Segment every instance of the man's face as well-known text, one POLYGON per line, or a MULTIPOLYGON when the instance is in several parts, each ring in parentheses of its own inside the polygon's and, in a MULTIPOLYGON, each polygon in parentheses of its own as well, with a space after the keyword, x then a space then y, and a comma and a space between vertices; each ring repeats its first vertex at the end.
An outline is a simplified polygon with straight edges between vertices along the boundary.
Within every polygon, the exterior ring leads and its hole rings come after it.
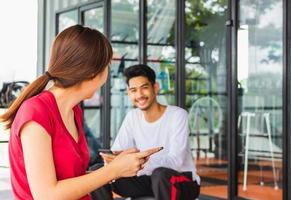
POLYGON ((151 83, 148 79, 148 78, 142 76, 138 76, 130 79, 128 85, 128 95, 133 104, 138 108, 142 110, 146 110, 150 108, 152 104, 156 101, 156 96, 158 93, 159 87, 157 83, 156 82, 153 86, 151 83))

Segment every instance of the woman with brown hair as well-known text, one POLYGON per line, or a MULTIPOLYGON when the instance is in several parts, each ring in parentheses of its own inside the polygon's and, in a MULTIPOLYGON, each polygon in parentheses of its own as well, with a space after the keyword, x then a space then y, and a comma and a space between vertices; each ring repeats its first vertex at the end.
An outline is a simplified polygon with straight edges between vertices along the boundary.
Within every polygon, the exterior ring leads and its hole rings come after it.
POLYGON ((90 199, 90 192, 115 179, 122 177, 134 176, 143 166, 149 156, 160 149, 156 148, 141 152, 136 149, 130 149, 123 152, 111 163, 90 173, 86 173, 89 159, 88 149, 84 134, 82 122, 82 111, 78 104, 83 100, 90 98, 106 81, 109 67, 112 57, 112 48, 108 40, 101 33, 96 30, 76 25, 66 29, 55 38, 52 48, 48 71, 29 85, 0 118, 1 121, 6 123, 6 128, 10 129, 9 153, 12 187, 15 199, 90 199), (54 80, 54 85, 45 91, 45 87, 50 80, 54 80))

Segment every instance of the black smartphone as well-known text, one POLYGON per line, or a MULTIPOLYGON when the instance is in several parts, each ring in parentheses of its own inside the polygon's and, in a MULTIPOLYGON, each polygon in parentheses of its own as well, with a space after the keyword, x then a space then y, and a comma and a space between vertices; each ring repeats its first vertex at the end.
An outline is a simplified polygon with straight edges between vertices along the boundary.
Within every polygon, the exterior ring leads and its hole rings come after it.
POLYGON ((113 152, 109 149, 99 149, 99 152, 106 154, 113 154, 113 152))

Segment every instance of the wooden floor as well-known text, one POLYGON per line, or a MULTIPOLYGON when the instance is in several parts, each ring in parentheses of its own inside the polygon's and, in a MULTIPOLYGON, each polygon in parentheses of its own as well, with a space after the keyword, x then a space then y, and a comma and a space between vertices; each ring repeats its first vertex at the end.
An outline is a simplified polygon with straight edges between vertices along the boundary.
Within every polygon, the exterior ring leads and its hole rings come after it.
MULTIPOLYGON (((263 186, 255 185, 249 185, 246 192, 242 190, 242 185, 239 186, 239 191, 238 196, 243 197, 248 199, 267 200, 278 200, 282 199, 282 190, 280 189, 276 190, 272 187, 263 186)), ((207 186, 201 188, 201 194, 203 194, 216 197, 223 198, 227 199, 227 186, 207 186)))
MULTIPOLYGON (((248 172, 247 181, 247 190, 245 191, 242 190, 243 178, 243 171, 241 170, 238 174, 238 196, 248 199, 263 200, 282 200, 282 191, 280 188, 275 191, 274 184, 274 179, 273 174, 271 168, 271 164, 268 160, 263 162, 256 162, 256 166, 260 166, 261 170, 254 168, 249 168, 248 172), (260 183, 262 181, 266 184, 261 187, 260 183)), ((219 198, 227 199, 227 182, 228 184, 227 168, 228 162, 224 160, 210 159, 198 159, 196 163, 197 172, 201 178, 201 194, 202 194, 219 198)), ((281 162, 276 163, 276 168, 280 170, 281 166, 281 162)), ((114 194, 114 197, 119 197, 118 195, 114 194)), ((280 183, 281 177, 278 182, 280 183)))
MULTIPOLYGON (((274 180, 272 170, 268 169, 259 170, 257 169, 249 169, 247 178, 247 190, 245 191, 242 190, 243 176, 243 171, 239 171, 238 180, 239 185, 238 188, 238 196, 249 199, 266 200, 278 200, 282 199, 282 190, 280 189, 275 190, 274 185, 274 180), (261 187, 260 183, 262 181, 266 184, 261 187)), ((201 159, 198 161, 196 161, 197 170, 202 180, 201 194, 204 194, 208 196, 212 196, 227 199, 227 182, 228 178, 227 173, 227 161, 208 159, 201 159)), ((266 162, 262 163, 258 163, 262 166, 267 167, 271 165, 270 162, 266 162)), ((275 166, 280 169, 282 167, 278 164, 275 166)))

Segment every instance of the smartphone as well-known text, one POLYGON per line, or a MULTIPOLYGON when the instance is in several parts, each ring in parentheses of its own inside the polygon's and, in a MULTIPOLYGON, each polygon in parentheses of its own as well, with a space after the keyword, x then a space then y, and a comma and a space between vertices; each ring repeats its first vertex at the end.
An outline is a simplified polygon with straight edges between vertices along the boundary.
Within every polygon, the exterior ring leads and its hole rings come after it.
POLYGON ((111 155, 114 153, 109 149, 99 149, 98 151, 105 154, 110 154, 111 155))

